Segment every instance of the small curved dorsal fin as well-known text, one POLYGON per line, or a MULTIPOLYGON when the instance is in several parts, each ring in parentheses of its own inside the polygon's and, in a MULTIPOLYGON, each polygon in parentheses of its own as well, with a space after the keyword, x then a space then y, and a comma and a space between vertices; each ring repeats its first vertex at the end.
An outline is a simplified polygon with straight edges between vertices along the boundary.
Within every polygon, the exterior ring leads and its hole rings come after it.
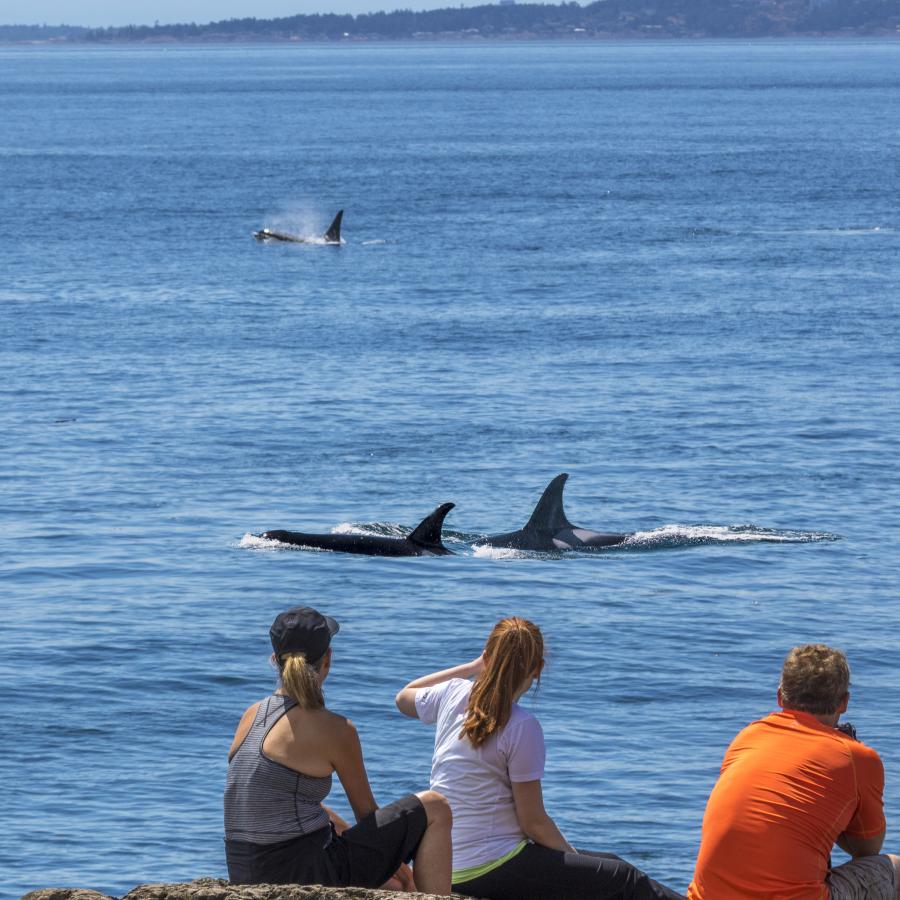
POLYGON ((340 236, 342 218, 343 214, 343 209, 338 211, 338 212, 324 236, 324 240, 329 243, 341 243, 341 234, 340 236))
POLYGON ((423 519, 408 536, 408 540, 421 546, 430 547, 439 547, 443 549, 442 539, 441 535, 443 522, 446 516, 455 505, 454 503, 444 503, 423 519))
POLYGON ((563 506, 563 490, 568 477, 568 473, 561 473, 552 480, 544 491, 529 520, 523 530, 555 531, 573 527, 566 517, 563 506))

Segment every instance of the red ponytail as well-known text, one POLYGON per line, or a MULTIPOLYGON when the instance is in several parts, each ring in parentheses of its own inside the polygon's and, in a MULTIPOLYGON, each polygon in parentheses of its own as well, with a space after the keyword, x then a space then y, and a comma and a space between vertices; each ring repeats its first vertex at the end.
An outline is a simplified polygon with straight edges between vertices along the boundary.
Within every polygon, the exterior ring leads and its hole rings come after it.
POLYGON ((474 747, 482 746, 491 735, 504 727, 509 720, 515 695, 528 678, 540 675, 543 664, 543 640, 540 630, 530 621, 517 617, 511 617, 502 620, 495 625, 485 645, 485 668, 475 681, 468 702, 460 738, 467 737, 474 747))

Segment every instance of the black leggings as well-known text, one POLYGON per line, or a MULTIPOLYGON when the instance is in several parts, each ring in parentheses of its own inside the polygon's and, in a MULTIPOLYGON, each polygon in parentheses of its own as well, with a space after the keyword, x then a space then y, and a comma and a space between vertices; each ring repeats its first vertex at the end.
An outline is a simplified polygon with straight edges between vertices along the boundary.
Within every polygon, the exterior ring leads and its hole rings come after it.
POLYGON ((489 900, 683 900, 682 896, 651 879, 641 871, 615 855, 582 851, 572 854, 529 843, 512 859, 482 876, 452 886, 456 893, 489 900))

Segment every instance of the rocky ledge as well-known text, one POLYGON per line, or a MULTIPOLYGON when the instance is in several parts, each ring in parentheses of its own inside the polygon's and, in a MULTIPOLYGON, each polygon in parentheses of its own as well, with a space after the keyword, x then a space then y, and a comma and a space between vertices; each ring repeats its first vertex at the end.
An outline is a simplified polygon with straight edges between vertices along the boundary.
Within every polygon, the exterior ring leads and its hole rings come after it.
MULTIPOLYGON (((191 882, 172 884, 149 884, 136 887, 123 896, 120 900, 408 900, 440 900, 436 895, 421 893, 401 893, 390 891, 353 887, 336 888, 317 885, 260 885, 244 886, 232 885, 222 879, 202 878, 191 882)), ((92 890, 76 888, 46 888, 27 893, 21 900, 118 900, 109 896, 92 890)), ((454 895, 460 900, 465 898, 454 895)))

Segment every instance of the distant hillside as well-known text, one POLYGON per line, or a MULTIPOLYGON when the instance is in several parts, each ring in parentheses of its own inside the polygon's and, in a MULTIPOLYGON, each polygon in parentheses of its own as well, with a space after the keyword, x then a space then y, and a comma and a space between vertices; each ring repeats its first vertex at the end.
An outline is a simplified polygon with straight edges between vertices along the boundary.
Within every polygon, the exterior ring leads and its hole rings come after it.
POLYGON ((27 26, 0 26, 0 40, 43 40, 63 37, 94 42, 191 40, 195 41, 234 41, 238 40, 299 41, 515 38, 654 37, 749 37, 822 34, 900 34, 900 0, 600 0, 585 6, 572 2, 559 5, 505 3, 467 8, 460 7, 420 12, 405 10, 356 15, 320 14, 268 19, 230 19, 200 25, 193 23, 85 30, 78 28, 39 29, 32 34, 27 26))
POLYGON ((0 42, 39 42, 63 40, 76 40, 84 37, 91 30, 84 27, 64 25, 53 26, 41 25, 0 25, 0 42))

